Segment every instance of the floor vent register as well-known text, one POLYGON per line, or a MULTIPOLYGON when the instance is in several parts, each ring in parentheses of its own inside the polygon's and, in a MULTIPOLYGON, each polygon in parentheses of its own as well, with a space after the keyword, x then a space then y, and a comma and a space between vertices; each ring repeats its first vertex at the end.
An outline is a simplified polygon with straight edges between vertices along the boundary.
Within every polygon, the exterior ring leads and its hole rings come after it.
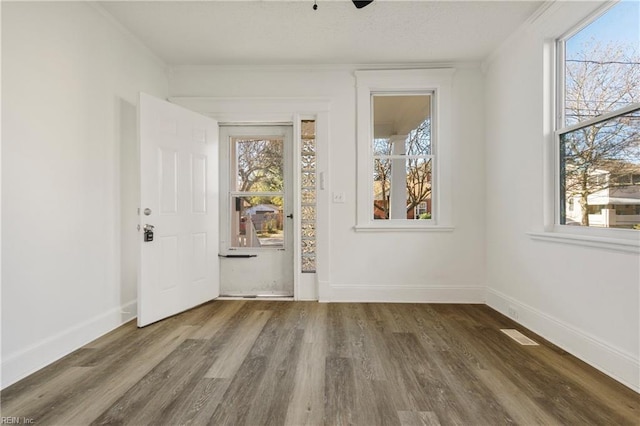
POLYGON ((539 344, 527 337, 517 330, 513 329, 501 329, 501 331, 510 337, 521 345, 536 346, 539 344))

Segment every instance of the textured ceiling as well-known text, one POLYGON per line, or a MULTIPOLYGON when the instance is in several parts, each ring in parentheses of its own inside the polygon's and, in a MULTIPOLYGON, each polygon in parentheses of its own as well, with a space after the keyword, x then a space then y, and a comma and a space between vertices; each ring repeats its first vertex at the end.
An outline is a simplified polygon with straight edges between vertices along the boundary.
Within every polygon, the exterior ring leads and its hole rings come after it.
POLYGON ((270 1, 150 1, 99 2, 102 7, 169 65, 246 65, 375 64, 475 61, 484 59, 540 6, 543 2, 517 1, 377 1, 362 9, 356 9, 350 1, 318 0, 318 10, 313 10, 313 0, 300 0, 292 2, 270 1))

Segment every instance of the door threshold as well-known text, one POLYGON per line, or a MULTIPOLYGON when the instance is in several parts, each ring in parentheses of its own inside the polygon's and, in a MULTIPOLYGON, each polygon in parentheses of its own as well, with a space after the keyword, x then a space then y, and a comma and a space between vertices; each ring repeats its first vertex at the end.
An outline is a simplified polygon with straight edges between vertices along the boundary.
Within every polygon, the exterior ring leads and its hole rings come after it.
POLYGON ((282 301, 294 301, 294 296, 270 295, 223 295, 225 296, 220 296, 215 300, 261 300, 282 301))

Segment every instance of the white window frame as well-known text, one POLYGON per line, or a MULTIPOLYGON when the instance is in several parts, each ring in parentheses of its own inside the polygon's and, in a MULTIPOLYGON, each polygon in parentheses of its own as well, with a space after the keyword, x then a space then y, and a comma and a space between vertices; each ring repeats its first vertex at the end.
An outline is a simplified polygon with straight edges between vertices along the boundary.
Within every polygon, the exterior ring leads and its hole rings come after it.
POLYGON ((452 194, 451 179, 452 151, 451 126, 452 82, 455 69, 451 68, 433 69, 389 70, 368 70, 356 71, 357 124, 357 214, 356 231, 453 231, 452 218, 452 194), (434 92, 433 108, 431 120, 433 166, 432 173, 432 220, 393 219, 373 220, 373 167, 374 161, 372 141, 373 135, 373 119, 372 96, 376 94, 421 94, 428 92, 434 92))
POLYGON ((545 133, 549 137, 544 149, 545 164, 545 200, 544 231, 527 233, 532 239, 565 244, 604 249, 614 251, 632 253, 640 253, 640 232, 634 230, 563 225, 560 224, 560 134, 623 114, 638 107, 638 104, 582 122, 577 125, 565 126, 564 108, 565 76, 565 42, 607 12, 616 2, 603 5, 575 24, 569 30, 554 38, 547 39, 544 44, 544 51, 545 77, 544 81, 545 99, 545 133))

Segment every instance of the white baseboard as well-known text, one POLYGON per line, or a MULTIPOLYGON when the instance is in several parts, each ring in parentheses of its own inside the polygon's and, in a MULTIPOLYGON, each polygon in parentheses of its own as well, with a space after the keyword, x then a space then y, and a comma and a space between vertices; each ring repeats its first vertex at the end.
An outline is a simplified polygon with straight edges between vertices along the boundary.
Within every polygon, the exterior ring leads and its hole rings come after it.
POLYGON ((485 288, 478 286, 427 286, 391 285, 339 285, 320 282, 320 302, 357 302, 404 303, 485 303, 485 288))
POLYGON ((554 344, 635 391, 640 393, 640 360, 629 354, 593 336, 539 310, 516 300, 494 289, 487 288, 486 295, 486 304, 492 308, 513 319, 527 328, 543 337, 554 344), (510 308, 517 310, 518 318, 514 318, 509 313, 510 308))
POLYGON ((2 360, 1 367, 1 388, 3 389, 70 353, 136 317, 137 303, 135 300, 96 316, 84 322, 59 333, 18 352, 11 354, 2 360))

